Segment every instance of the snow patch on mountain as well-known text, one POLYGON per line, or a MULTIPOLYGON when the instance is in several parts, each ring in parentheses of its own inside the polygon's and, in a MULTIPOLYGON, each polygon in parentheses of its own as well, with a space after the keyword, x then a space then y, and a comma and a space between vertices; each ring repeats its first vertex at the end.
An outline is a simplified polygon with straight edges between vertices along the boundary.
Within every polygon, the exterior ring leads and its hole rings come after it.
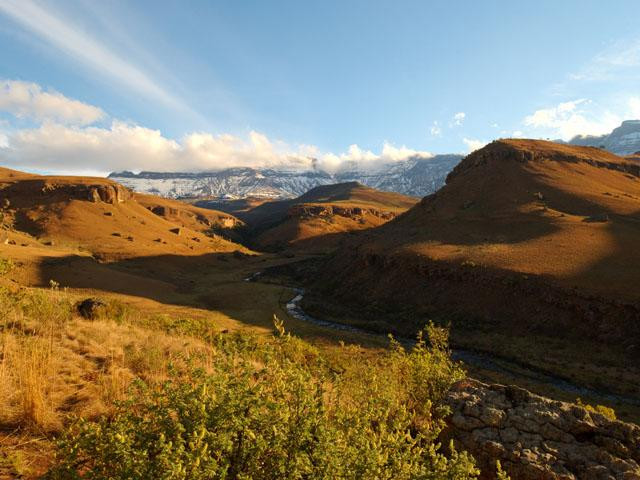
POLYGON ((626 120, 609 134, 598 136, 588 136, 580 135, 573 138, 568 143, 575 145, 600 147, 615 154, 623 156, 630 155, 640 151, 640 120, 626 120))
POLYGON ((282 198, 291 198, 296 197, 319 185, 356 181, 379 190, 391 191, 414 196, 424 196, 434 192, 443 185, 447 175, 463 156, 451 154, 428 157, 415 156, 403 161, 386 164, 374 170, 358 168, 356 163, 336 173, 330 173, 319 170, 301 172, 269 169, 233 168, 212 172, 141 172, 137 174, 128 171, 111 173, 108 177, 138 192, 154 194, 172 198, 187 197, 209 197, 225 199, 233 199, 251 197, 282 198))

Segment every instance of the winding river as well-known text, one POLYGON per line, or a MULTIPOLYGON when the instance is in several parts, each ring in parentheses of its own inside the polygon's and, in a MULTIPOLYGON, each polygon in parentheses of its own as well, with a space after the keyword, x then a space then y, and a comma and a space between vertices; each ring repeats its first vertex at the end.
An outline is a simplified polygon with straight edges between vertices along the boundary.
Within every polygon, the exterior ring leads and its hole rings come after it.
MULTIPOLYGON (((605 392, 578 385, 559 377, 502 359, 498 359, 488 354, 457 348, 453 348, 452 357, 469 365, 486 370, 508 375, 512 377, 530 381, 551 386, 563 392, 576 396, 593 397, 613 403, 640 406, 640 399, 622 395, 605 392)), ((290 316, 298 320, 314 324, 323 327, 343 331, 352 332, 371 337, 386 338, 386 335, 379 334, 349 325, 316 318, 309 315, 303 310, 301 303, 304 297, 304 289, 294 288, 294 297, 286 303, 286 310, 290 316)), ((410 346, 415 342, 409 338, 395 337, 403 346, 410 346)), ((257 279, 259 273, 244 280, 251 281, 257 279)))

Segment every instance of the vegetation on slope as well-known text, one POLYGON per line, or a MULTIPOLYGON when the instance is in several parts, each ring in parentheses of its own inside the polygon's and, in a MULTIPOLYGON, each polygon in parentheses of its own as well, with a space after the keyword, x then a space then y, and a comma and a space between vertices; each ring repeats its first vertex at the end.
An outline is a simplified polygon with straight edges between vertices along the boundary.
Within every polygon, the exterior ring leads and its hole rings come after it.
POLYGON ((28 476, 48 468, 48 478, 111 478, 116 479, 185 478, 396 478, 463 479, 477 476, 471 457, 448 448, 446 455, 437 442, 446 410, 439 403, 452 383, 464 376, 460 366, 449 358, 446 330, 428 327, 429 345, 422 341, 409 352, 396 343, 386 353, 373 357, 362 356, 360 348, 346 346, 332 354, 285 333, 281 322, 276 321, 277 334, 267 339, 247 333, 219 333, 204 319, 174 321, 145 315, 121 304, 108 301, 95 320, 80 319, 75 308, 77 297, 53 284, 51 290, 1 290, 2 320, 0 327, 0 431, 14 433, 0 436, 0 479, 3 471, 28 476))

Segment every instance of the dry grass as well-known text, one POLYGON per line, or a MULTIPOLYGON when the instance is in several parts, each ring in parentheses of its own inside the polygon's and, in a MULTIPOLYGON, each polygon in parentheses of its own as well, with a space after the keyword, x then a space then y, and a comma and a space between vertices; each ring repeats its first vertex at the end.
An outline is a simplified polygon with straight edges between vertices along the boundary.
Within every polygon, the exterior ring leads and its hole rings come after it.
MULTIPOLYGON (((86 320, 75 315, 74 305, 76 298, 71 293, 54 288, 47 290, 21 290, 13 293, 5 289, 0 292, 0 307, 3 320, 0 324, 0 450, 11 452, 0 458, 0 479, 4 469, 13 469, 21 457, 21 448, 15 447, 42 437, 46 439, 58 432, 75 416, 90 418, 109 413, 116 401, 124 398, 133 379, 140 378, 152 383, 166 379, 171 364, 178 365, 188 362, 206 366, 213 351, 205 342, 175 332, 171 334, 152 328, 153 319, 148 318, 142 313, 129 309, 116 320, 105 318, 86 320)), ((107 314, 113 318, 113 309, 107 314)))

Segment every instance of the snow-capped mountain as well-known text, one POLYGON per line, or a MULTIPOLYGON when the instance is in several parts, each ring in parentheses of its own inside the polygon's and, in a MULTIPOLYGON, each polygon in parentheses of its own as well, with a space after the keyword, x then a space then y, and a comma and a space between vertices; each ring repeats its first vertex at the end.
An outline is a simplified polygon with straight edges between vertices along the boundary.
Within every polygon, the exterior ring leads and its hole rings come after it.
POLYGON ((623 121, 620 126, 616 128, 609 134, 598 136, 588 136, 580 135, 573 138, 568 143, 576 145, 603 147, 604 149, 621 156, 630 155, 640 151, 640 120, 629 120, 623 121))
POLYGON ((462 158, 462 155, 438 155, 426 158, 417 156, 403 161, 391 163, 372 171, 361 170, 356 167, 336 173, 317 171, 296 172, 271 169, 234 168, 219 171, 194 173, 180 172, 175 173, 143 172, 137 174, 130 172, 115 172, 109 175, 110 179, 114 180, 138 192, 155 194, 168 197, 213 197, 230 199, 252 197, 285 198, 296 197, 319 185, 356 181, 373 188, 416 196, 423 196, 433 192, 442 186, 447 175, 462 158))

